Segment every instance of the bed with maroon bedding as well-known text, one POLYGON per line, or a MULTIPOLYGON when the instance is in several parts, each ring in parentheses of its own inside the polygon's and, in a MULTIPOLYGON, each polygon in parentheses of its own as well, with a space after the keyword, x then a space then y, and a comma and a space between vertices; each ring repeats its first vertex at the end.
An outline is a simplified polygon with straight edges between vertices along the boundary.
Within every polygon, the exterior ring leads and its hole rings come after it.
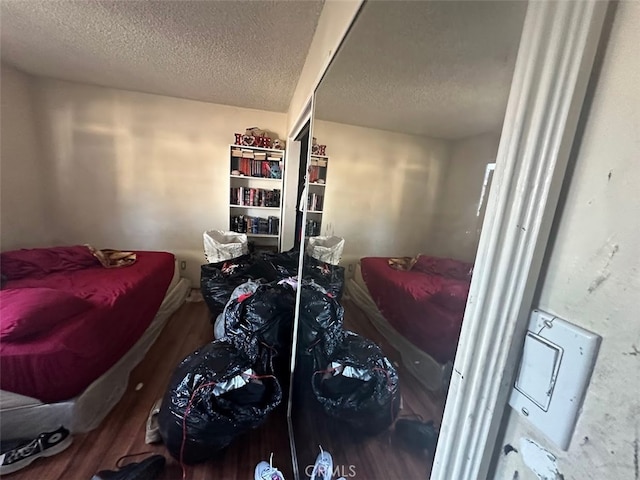
POLYGON ((427 354, 441 364, 451 362, 454 358, 470 284, 472 265, 455 260, 421 255, 410 271, 397 270, 391 267, 387 257, 367 257, 361 259, 360 266, 363 278, 370 295, 383 316, 396 331, 419 349, 427 354))
POLYGON ((171 253, 138 251, 135 264, 120 268, 104 268, 85 246, 12 251, 0 254, 4 282, 0 294, 1 321, 0 336, 0 388, 4 391, 12 392, 49 403, 70 399, 78 395, 95 380, 109 370, 144 334, 156 315, 174 275, 174 257, 171 253))

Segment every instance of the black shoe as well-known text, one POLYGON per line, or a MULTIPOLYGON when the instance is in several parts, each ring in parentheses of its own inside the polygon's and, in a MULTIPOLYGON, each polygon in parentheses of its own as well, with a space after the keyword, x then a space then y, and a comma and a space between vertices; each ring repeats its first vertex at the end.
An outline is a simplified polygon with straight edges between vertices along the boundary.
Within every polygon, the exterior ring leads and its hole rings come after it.
POLYGON ((157 478, 163 470, 166 462, 165 457, 161 455, 154 455, 140 462, 129 464, 123 467, 118 467, 118 470, 106 470, 100 471, 92 477, 92 480, 153 480, 157 478))
POLYGON ((432 421, 424 423, 420 420, 401 418, 396 421, 395 429, 397 436, 401 438, 406 445, 418 450, 427 450, 433 453, 437 444, 438 434, 432 421))
POLYGON ((61 452, 71 445, 72 439, 69 431, 62 426, 58 430, 40 434, 37 438, 21 443, 13 449, 3 452, 0 456, 0 475, 4 475, 15 472, 27 466, 39 457, 47 457, 55 455, 61 452))

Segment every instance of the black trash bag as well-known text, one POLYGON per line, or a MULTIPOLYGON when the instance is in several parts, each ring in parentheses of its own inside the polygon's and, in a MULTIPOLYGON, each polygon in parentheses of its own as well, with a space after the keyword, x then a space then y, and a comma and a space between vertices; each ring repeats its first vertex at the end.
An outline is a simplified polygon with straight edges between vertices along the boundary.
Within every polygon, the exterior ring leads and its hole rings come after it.
POLYGON ((292 250, 285 252, 276 253, 266 252, 262 254, 262 258, 273 265, 277 272, 280 279, 297 276, 299 259, 299 250, 292 250))
POLYGON ((344 267, 330 264, 320 261, 306 254, 304 260, 303 273, 302 278, 306 281, 312 281, 321 286, 335 297, 337 301, 341 300, 344 288, 344 267))
POLYGON ((225 335, 237 349, 244 352, 252 362, 261 366, 264 371, 274 372, 273 358, 287 367, 290 361, 293 332, 292 333, 295 305, 295 291, 289 284, 273 282, 269 284, 243 284, 249 287, 246 292, 228 303, 224 311, 225 335))
MULTIPOLYGON (((298 355, 305 357, 313 357, 313 362, 302 360, 300 365, 306 365, 315 369, 323 367, 331 357, 342 342, 344 334, 343 327, 343 321, 344 309, 332 294, 313 282, 303 282, 302 286, 299 318, 298 339, 298 355)), ((310 372, 304 371, 305 375, 310 372)))
POLYGON ((278 279, 278 272, 270 262, 264 260, 259 255, 244 255, 233 260, 212 264, 205 264, 201 266, 201 292, 212 315, 212 324, 223 310, 235 288, 248 280, 262 280, 269 282, 278 279))
POLYGON ((158 418, 159 432, 170 454, 178 460, 190 464, 206 461, 228 445, 238 436, 250 429, 258 427, 282 400, 282 389, 276 378, 271 376, 258 379, 250 378, 251 364, 249 358, 227 341, 215 341, 200 348, 185 358, 176 368, 163 399, 158 418), (183 445, 183 421, 185 441, 183 445))
POLYGON ((348 424, 354 429, 364 434, 373 435, 385 430, 391 425, 398 414, 400 403, 399 381, 397 371, 375 343, 353 332, 346 332, 343 342, 331 357, 323 371, 315 372, 312 377, 312 386, 314 395, 327 414, 348 424))

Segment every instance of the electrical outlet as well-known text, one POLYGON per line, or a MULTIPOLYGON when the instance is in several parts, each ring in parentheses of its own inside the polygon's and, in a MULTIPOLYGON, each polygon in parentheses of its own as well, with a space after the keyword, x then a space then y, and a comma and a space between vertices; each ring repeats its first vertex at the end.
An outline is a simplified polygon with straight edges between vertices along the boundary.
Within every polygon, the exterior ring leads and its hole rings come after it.
POLYGON ((351 262, 349 265, 348 263, 348 272, 353 272, 354 266, 351 262))
POLYGON ((184 260, 183 259, 180 263, 180 266, 181 270, 186 270, 187 262, 184 260))

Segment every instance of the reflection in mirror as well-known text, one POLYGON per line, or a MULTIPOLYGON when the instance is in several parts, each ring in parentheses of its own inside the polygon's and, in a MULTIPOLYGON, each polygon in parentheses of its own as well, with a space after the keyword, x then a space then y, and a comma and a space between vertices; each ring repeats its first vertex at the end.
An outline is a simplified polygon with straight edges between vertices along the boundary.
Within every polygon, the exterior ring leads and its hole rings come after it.
POLYGON ((306 252, 303 271, 292 416, 299 478, 331 478, 317 474, 320 469, 333 470, 333 477, 425 479, 429 476, 485 211, 526 7, 525 2, 366 2, 315 95, 314 142, 307 173, 306 252))

